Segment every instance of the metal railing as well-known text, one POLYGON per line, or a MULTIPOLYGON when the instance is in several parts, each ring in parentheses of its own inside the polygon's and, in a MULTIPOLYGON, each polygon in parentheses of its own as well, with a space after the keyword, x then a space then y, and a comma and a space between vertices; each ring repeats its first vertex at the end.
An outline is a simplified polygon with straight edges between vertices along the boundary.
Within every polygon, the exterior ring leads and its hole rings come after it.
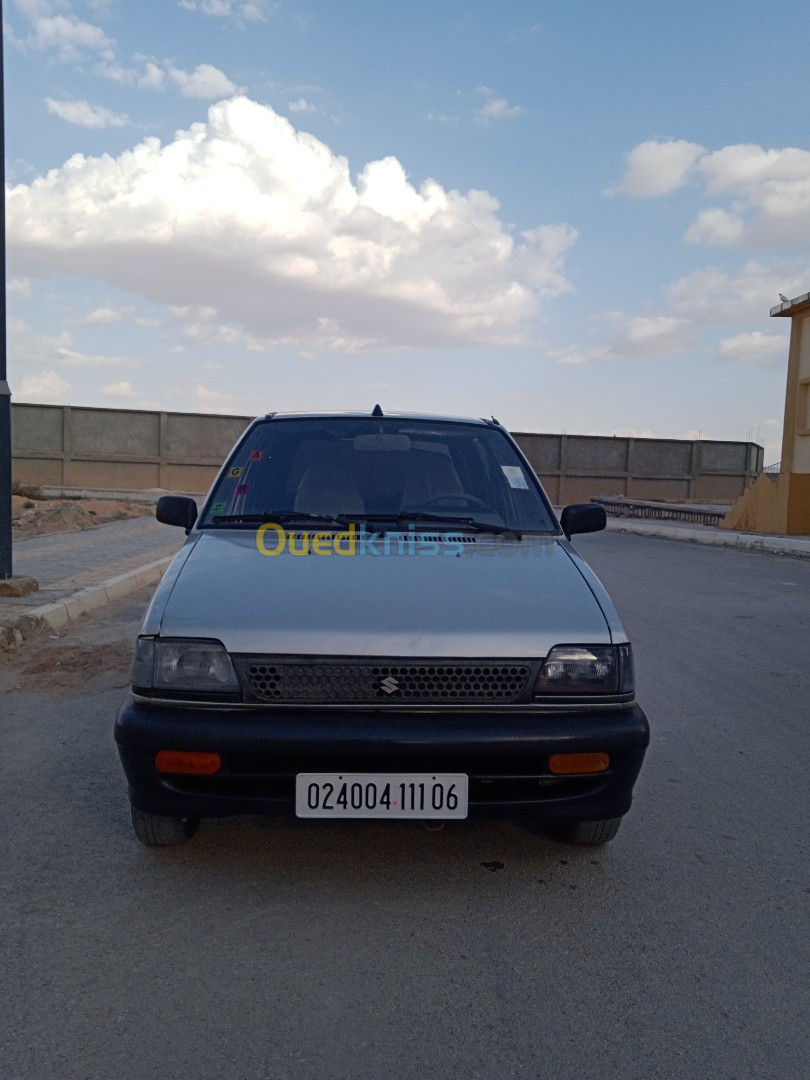
POLYGON ((591 498, 591 501, 604 506, 608 516, 672 520, 709 525, 717 525, 725 516, 726 510, 714 510, 706 508, 632 501, 624 499, 613 499, 609 497, 591 498))

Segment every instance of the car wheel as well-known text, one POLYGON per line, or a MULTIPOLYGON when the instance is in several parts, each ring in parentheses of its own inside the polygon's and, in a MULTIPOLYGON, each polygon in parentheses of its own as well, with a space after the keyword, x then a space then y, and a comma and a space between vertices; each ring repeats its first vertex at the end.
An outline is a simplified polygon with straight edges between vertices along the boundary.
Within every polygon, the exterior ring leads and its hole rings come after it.
POLYGON ((178 817, 161 816, 144 813, 132 806, 131 811, 133 829, 139 841, 148 846, 173 846, 183 843, 195 833, 199 824, 199 819, 186 819, 178 817))
POLYGON ((610 841, 617 835, 622 821, 622 817, 590 821, 584 821, 568 822, 560 826, 558 834, 561 839, 569 843, 587 846, 597 846, 610 841))

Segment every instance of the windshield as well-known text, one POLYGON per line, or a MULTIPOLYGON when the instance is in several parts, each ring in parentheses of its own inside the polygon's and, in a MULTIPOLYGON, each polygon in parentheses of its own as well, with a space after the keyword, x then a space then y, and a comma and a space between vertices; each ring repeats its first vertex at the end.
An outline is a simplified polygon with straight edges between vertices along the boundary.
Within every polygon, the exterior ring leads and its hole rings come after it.
POLYGON ((469 423, 388 418, 312 418, 263 420, 250 428, 231 456, 207 502, 199 526, 236 525, 283 515, 286 520, 323 520, 324 526, 352 520, 378 521, 406 528, 409 520, 427 527, 465 522, 519 531, 558 531, 545 498, 507 436, 497 428, 469 423))

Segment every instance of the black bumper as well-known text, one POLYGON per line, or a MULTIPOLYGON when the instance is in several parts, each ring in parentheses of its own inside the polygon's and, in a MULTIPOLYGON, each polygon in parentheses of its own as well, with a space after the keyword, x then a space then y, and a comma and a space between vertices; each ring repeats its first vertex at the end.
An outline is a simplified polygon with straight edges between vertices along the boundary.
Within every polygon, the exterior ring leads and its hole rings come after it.
POLYGON ((460 772, 469 775, 469 816, 590 821, 622 816, 631 807, 632 791, 650 738, 646 716, 636 704, 622 709, 543 713, 509 706, 496 710, 373 710, 223 706, 177 706, 129 697, 120 708, 115 726, 115 737, 133 805, 145 813, 201 818, 240 814, 294 815, 295 777, 298 772, 460 772), (222 768, 216 775, 203 777, 157 773, 154 756, 160 750, 215 751, 222 756, 222 768), (548 758, 554 753, 607 752, 611 766, 603 773, 559 777, 548 772, 548 758))

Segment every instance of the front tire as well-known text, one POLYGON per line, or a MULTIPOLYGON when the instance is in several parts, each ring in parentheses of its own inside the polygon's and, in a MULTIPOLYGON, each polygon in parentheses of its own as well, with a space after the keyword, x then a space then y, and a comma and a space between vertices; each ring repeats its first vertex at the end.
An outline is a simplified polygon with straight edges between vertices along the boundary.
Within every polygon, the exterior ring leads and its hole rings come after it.
POLYGON ((144 813, 132 806, 131 811, 133 829, 139 841, 145 845, 152 847, 175 846, 183 843, 195 833, 199 824, 198 819, 186 819, 178 817, 161 816, 144 813))
POLYGON ((621 825, 622 817, 617 818, 588 821, 567 822, 560 827, 558 836, 566 842, 584 846, 599 846, 612 840, 617 834, 621 825))

